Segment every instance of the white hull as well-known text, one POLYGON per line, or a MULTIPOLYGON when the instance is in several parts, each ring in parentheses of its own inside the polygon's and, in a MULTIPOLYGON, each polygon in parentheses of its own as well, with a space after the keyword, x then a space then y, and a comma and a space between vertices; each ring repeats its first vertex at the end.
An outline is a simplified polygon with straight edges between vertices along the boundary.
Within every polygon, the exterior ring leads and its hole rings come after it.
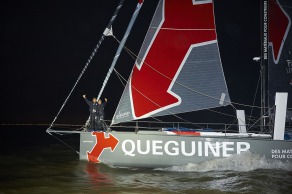
POLYGON ((80 159, 95 162, 101 162, 109 165, 123 167, 136 167, 155 168, 185 165, 191 163, 200 163, 220 158, 226 158, 235 155, 239 155, 248 152, 262 156, 272 160, 292 161, 292 141, 276 140, 272 140, 269 135, 253 134, 225 134, 220 137, 211 132, 204 132, 209 134, 209 136, 183 135, 170 134, 165 132, 145 131, 139 131, 138 133, 130 132, 92 132, 94 133, 82 132, 80 135, 80 159))

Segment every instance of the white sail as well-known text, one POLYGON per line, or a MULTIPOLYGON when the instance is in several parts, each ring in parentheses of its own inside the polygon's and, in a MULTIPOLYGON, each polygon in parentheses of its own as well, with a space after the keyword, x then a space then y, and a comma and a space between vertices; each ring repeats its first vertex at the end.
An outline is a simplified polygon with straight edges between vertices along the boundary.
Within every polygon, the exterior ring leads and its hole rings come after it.
POLYGON ((228 90, 226 85, 219 53, 215 24, 213 7, 213 3, 209 1, 201 1, 200 4, 194 4, 189 0, 178 1, 176 0, 161 0, 158 4, 157 8, 144 41, 128 82, 121 98, 112 122, 113 124, 147 117, 167 115, 211 108, 230 104, 228 90))

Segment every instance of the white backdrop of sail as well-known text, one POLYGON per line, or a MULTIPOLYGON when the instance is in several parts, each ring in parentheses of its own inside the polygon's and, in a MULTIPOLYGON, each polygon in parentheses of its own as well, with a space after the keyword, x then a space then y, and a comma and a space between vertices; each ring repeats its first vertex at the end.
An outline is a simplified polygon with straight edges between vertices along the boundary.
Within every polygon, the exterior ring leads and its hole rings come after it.
POLYGON ((160 0, 137 59, 112 121, 112 124, 150 117, 174 114, 193 111, 222 106, 230 104, 230 100, 224 76, 218 47, 214 16, 213 3, 209 1, 200 1, 200 4, 193 4, 193 0, 160 0))

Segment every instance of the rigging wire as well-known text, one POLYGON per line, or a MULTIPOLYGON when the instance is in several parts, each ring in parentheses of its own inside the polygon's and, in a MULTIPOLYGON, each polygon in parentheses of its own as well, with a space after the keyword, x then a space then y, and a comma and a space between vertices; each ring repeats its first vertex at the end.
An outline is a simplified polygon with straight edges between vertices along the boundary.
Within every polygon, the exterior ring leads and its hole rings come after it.
POLYGON ((272 107, 267 111, 255 122, 254 122, 253 126, 252 124, 251 126, 248 130, 252 128, 257 122, 261 121, 262 117, 263 119, 268 112, 269 114, 269 110, 274 108, 275 106, 275 105, 272 107))
MULTIPOLYGON (((252 108, 250 116, 248 117, 249 119, 249 124, 253 117, 251 116, 254 108, 262 108, 258 106, 253 105, 256 104, 255 103, 256 93, 253 102, 253 104, 252 106, 235 102, 230 102, 232 107, 235 109, 234 105, 238 105, 252 108)), ((174 82, 177 84, 178 84, 183 87, 187 89, 205 96, 213 99, 220 100, 220 99, 202 93, 186 86, 176 81, 174 82)), ((124 48, 126 51, 134 60, 139 59, 141 60, 135 53, 131 51, 128 47, 124 46, 124 48)), ((152 69, 161 75, 165 77, 170 80, 172 80, 172 79, 168 77, 154 68, 144 61, 143 64, 145 64, 152 69)), ((227 114, 209 109, 208 109, 209 111, 228 116, 237 118, 237 117, 233 115, 227 114)), ((259 80, 260 80, 259 78, 256 91, 258 90, 259 80)), ((114 38, 115 40, 119 42, 120 42, 115 36, 114 38)), ((174 114, 173 114, 169 112, 170 114, 174 116, 174 114)), ((176 115, 179 119, 180 117, 177 116, 178 115, 176 115)), ((190 121, 186 121, 186 122, 190 122, 191 123, 190 121)), ((152 103, 156 104, 153 102, 152 102, 152 103)), ((252 120, 255 121, 255 119, 252 120)), ((140 93, 139 90, 138 92, 140 93)), ((145 97, 143 94, 142 95, 145 97)), ((147 96, 146 98, 148 99, 147 96)), ((149 100, 151 101, 150 98, 149 100)), ((137 90, 136 88, 135 90, 137 90)), ((226 100, 225 102, 227 102, 226 100)))
MULTIPOLYGON (((75 89, 75 88, 79 82, 81 78, 85 72, 89 65, 96 53, 104 39, 104 37, 108 34, 103 33, 100 38, 97 44, 91 54, 82 70, 75 83, 73 86, 73 87, 69 93, 69 94, 65 100, 57 114, 47 130, 47 132, 50 130, 53 125, 69 99, 71 95, 75 89)), ((123 4, 124 0, 121 0, 116 8, 116 9, 113 15, 106 28, 106 30, 110 29, 117 15, 123 4)), ((110 32, 110 31, 111 30, 107 31, 110 32)))
POLYGON ((277 1, 276 3, 276 0, 272 0, 273 3, 281 5, 283 7, 290 9, 292 9, 292 6, 289 5, 288 7, 288 5, 284 5, 277 1))
MULTIPOLYGON (((4 123, 0 124, 2 126, 50 126, 50 124, 48 123, 4 123)), ((54 124, 54 126, 57 126, 61 128, 64 127, 62 128, 71 127, 80 127, 84 125, 66 124, 54 124)))
POLYGON ((80 154, 80 153, 68 144, 64 142, 64 141, 59 138, 55 136, 51 133, 48 132, 51 136, 55 138, 66 146, 70 149, 77 153, 79 156, 80 154))
MULTIPOLYGON (((174 83, 179 85, 191 91, 206 97, 216 100, 220 100, 222 99, 208 95, 196 90, 182 84, 176 81, 174 83)), ((143 60, 143 64, 147 65, 149 67, 156 72, 166 78, 172 81, 174 80, 171 78, 170 78, 153 67, 144 61, 143 60)), ((138 59, 142 61, 142 59, 140 58, 128 48, 125 45, 124 48, 127 52, 128 53, 132 55, 132 58, 138 59)), ((252 106, 235 102, 225 101, 224 102, 232 104, 244 106, 249 107, 260 108, 262 107, 256 106, 252 106)), ((116 41, 121 42, 115 37, 114 37, 116 41)))
MULTIPOLYGON (((123 76, 119 74, 117 70, 114 68, 114 70, 117 76, 124 87, 125 89, 126 86, 124 82, 122 80, 124 79, 125 80, 123 76)), ((155 120, 163 122, 159 119, 151 116, 149 116, 155 120)), ((126 82, 127 84, 127 81, 126 82)))
MULTIPOLYGON (((200 127, 203 127, 201 126, 200 126, 194 123, 182 118, 183 117, 177 116, 179 115, 174 114, 171 112, 167 110, 164 110, 167 112, 171 115, 177 118, 186 122, 187 123, 200 127)), ((160 105, 153 101, 145 95, 139 90, 135 87, 132 85, 131 86, 132 88, 148 100, 157 106, 161 108, 161 107, 160 105)), ((129 81, 125 81, 127 80, 121 76, 121 77, 124 81, 128 82, 129 81)), ((154 118, 153 116, 152 118, 154 118)))
MULTIPOLYGON (((134 60, 139 59, 141 60, 137 55, 128 48, 125 45, 124 48, 126 51, 134 60)), ((238 105, 245 106, 253 108, 262 108, 260 107, 256 106, 255 107, 253 102, 253 106, 246 105, 244 104, 236 103, 232 102, 231 105, 234 109, 236 109, 233 104, 238 105)), ((142 62, 160 74, 169 79, 172 80, 172 79, 166 76, 145 62, 142 62)), ((226 115, 228 116, 237 118, 236 116, 228 114, 223 113, 209 109, 207 110, 210 111, 215 112, 219 114, 226 115)), ((165 112, 167 112, 174 116, 183 120, 186 122, 195 124, 182 118, 168 111, 165 112)), ((153 103, 160 107, 160 106, 155 103, 139 91, 135 88, 136 92, 137 91, 147 99, 149 100, 153 103)), ((182 86, 190 90, 195 92, 200 93, 192 89, 181 84, 176 81, 175 83, 177 83, 182 86)), ((115 40, 119 42, 119 40, 115 37, 113 37, 115 40)), ((219 100, 218 98, 212 97, 211 98, 215 99, 214 98, 219 100)), ((208 94, 204 96, 210 97, 208 94)), ((250 118, 252 118, 251 114, 249 117, 250 118)), ((124 77, 123 79, 125 80, 124 77)))
MULTIPOLYGON (((253 104, 252 105, 254 106, 257 94, 258 89, 260 84, 261 76, 260 76, 259 76, 256 89, 253 101, 253 104)), ((251 119, 250 119, 252 115, 253 111, 253 106, 252 108, 249 116, 249 120, 248 125, 250 124, 251 119)), ((261 73, 259 74, 261 75, 261 73)))
MULTIPOLYGON (((117 62, 124 45, 126 42, 130 34, 132 28, 135 22, 143 4, 143 1, 139 1, 138 0, 137 5, 130 21, 125 32, 121 41, 116 51, 115 56, 113 59, 113 60, 106 76, 103 83, 101 88, 98 94, 97 98, 98 100, 101 96, 108 81, 117 62)), ((113 36, 113 33, 112 32, 109 34, 113 36)))
MULTIPOLYGON (((96 52, 96 50, 99 48, 95 48, 85 66, 83 69, 71 91, 63 104, 57 115, 51 124, 49 128, 50 129, 59 115, 64 106, 67 102, 71 94, 75 88, 80 79, 84 73, 89 64, 96 52)), ((221 99, 208 95, 196 90, 182 84, 176 81, 173 83, 175 83, 189 90, 199 94, 216 100, 220 100, 221 99)), ((225 102, 230 103, 235 108, 232 104, 244 106, 250 107, 252 108, 251 113, 252 115, 253 108, 260 108, 262 107, 254 106, 254 103, 255 99, 253 102, 253 106, 251 106, 234 102, 225 101, 225 102)), ((160 72, 156 69, 151 66, 144 61, 143 63, 161 75, 170 80, 174 80, 172 79, 160 72)), ((135 59, 135 56, 137 60, 138 59, 140 58, 131 51, 131 50, 124 46, 124 48, 128 53, 132 53, 131 54, 130 56, 135 59)), ((121 82, 123 82, 122 81, 119 76, 118 76, 121 82)), ((119 42, 116 37, 113 37, 119 42)), ((124 0, 120 1, 122 2, 124 0)), ((115 71, 117 74, 116 70, 115 71)), ((217 111, 212 111, 215 112, 217 111)))
MULTIPOLYGON (((119 79, 122 83, 125 88, 126 86, 123 82, 122 80, 124 80, 124 82, 128 83, 128 82, 115 68, 114 70, 119 79)), ((153 119, 154 119, 154 120, 162 122, 163 121, 155 117, 151 116, 149 117, 153 119)))
POLYGON ((120 75, 115 68, 113 69, 121 83, 122 83, 122 84, 125 89, 126 86, 122 79, 121 79, 120 75))

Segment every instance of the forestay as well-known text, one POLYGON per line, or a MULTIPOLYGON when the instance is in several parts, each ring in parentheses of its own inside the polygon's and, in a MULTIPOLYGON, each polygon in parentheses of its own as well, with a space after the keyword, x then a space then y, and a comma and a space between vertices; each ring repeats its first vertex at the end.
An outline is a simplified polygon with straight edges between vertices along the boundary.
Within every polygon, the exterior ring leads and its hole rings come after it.
POLYGON ((223 106, 230 104, 230 100, 224 76, 219 53, 214 16, 213 3, 209 1, 201 1, 197 4, 190 0, 160 0, 140 51, 112 121, 112 124, 149 117, 161 116, 205 109, 214 107, 223 106))

